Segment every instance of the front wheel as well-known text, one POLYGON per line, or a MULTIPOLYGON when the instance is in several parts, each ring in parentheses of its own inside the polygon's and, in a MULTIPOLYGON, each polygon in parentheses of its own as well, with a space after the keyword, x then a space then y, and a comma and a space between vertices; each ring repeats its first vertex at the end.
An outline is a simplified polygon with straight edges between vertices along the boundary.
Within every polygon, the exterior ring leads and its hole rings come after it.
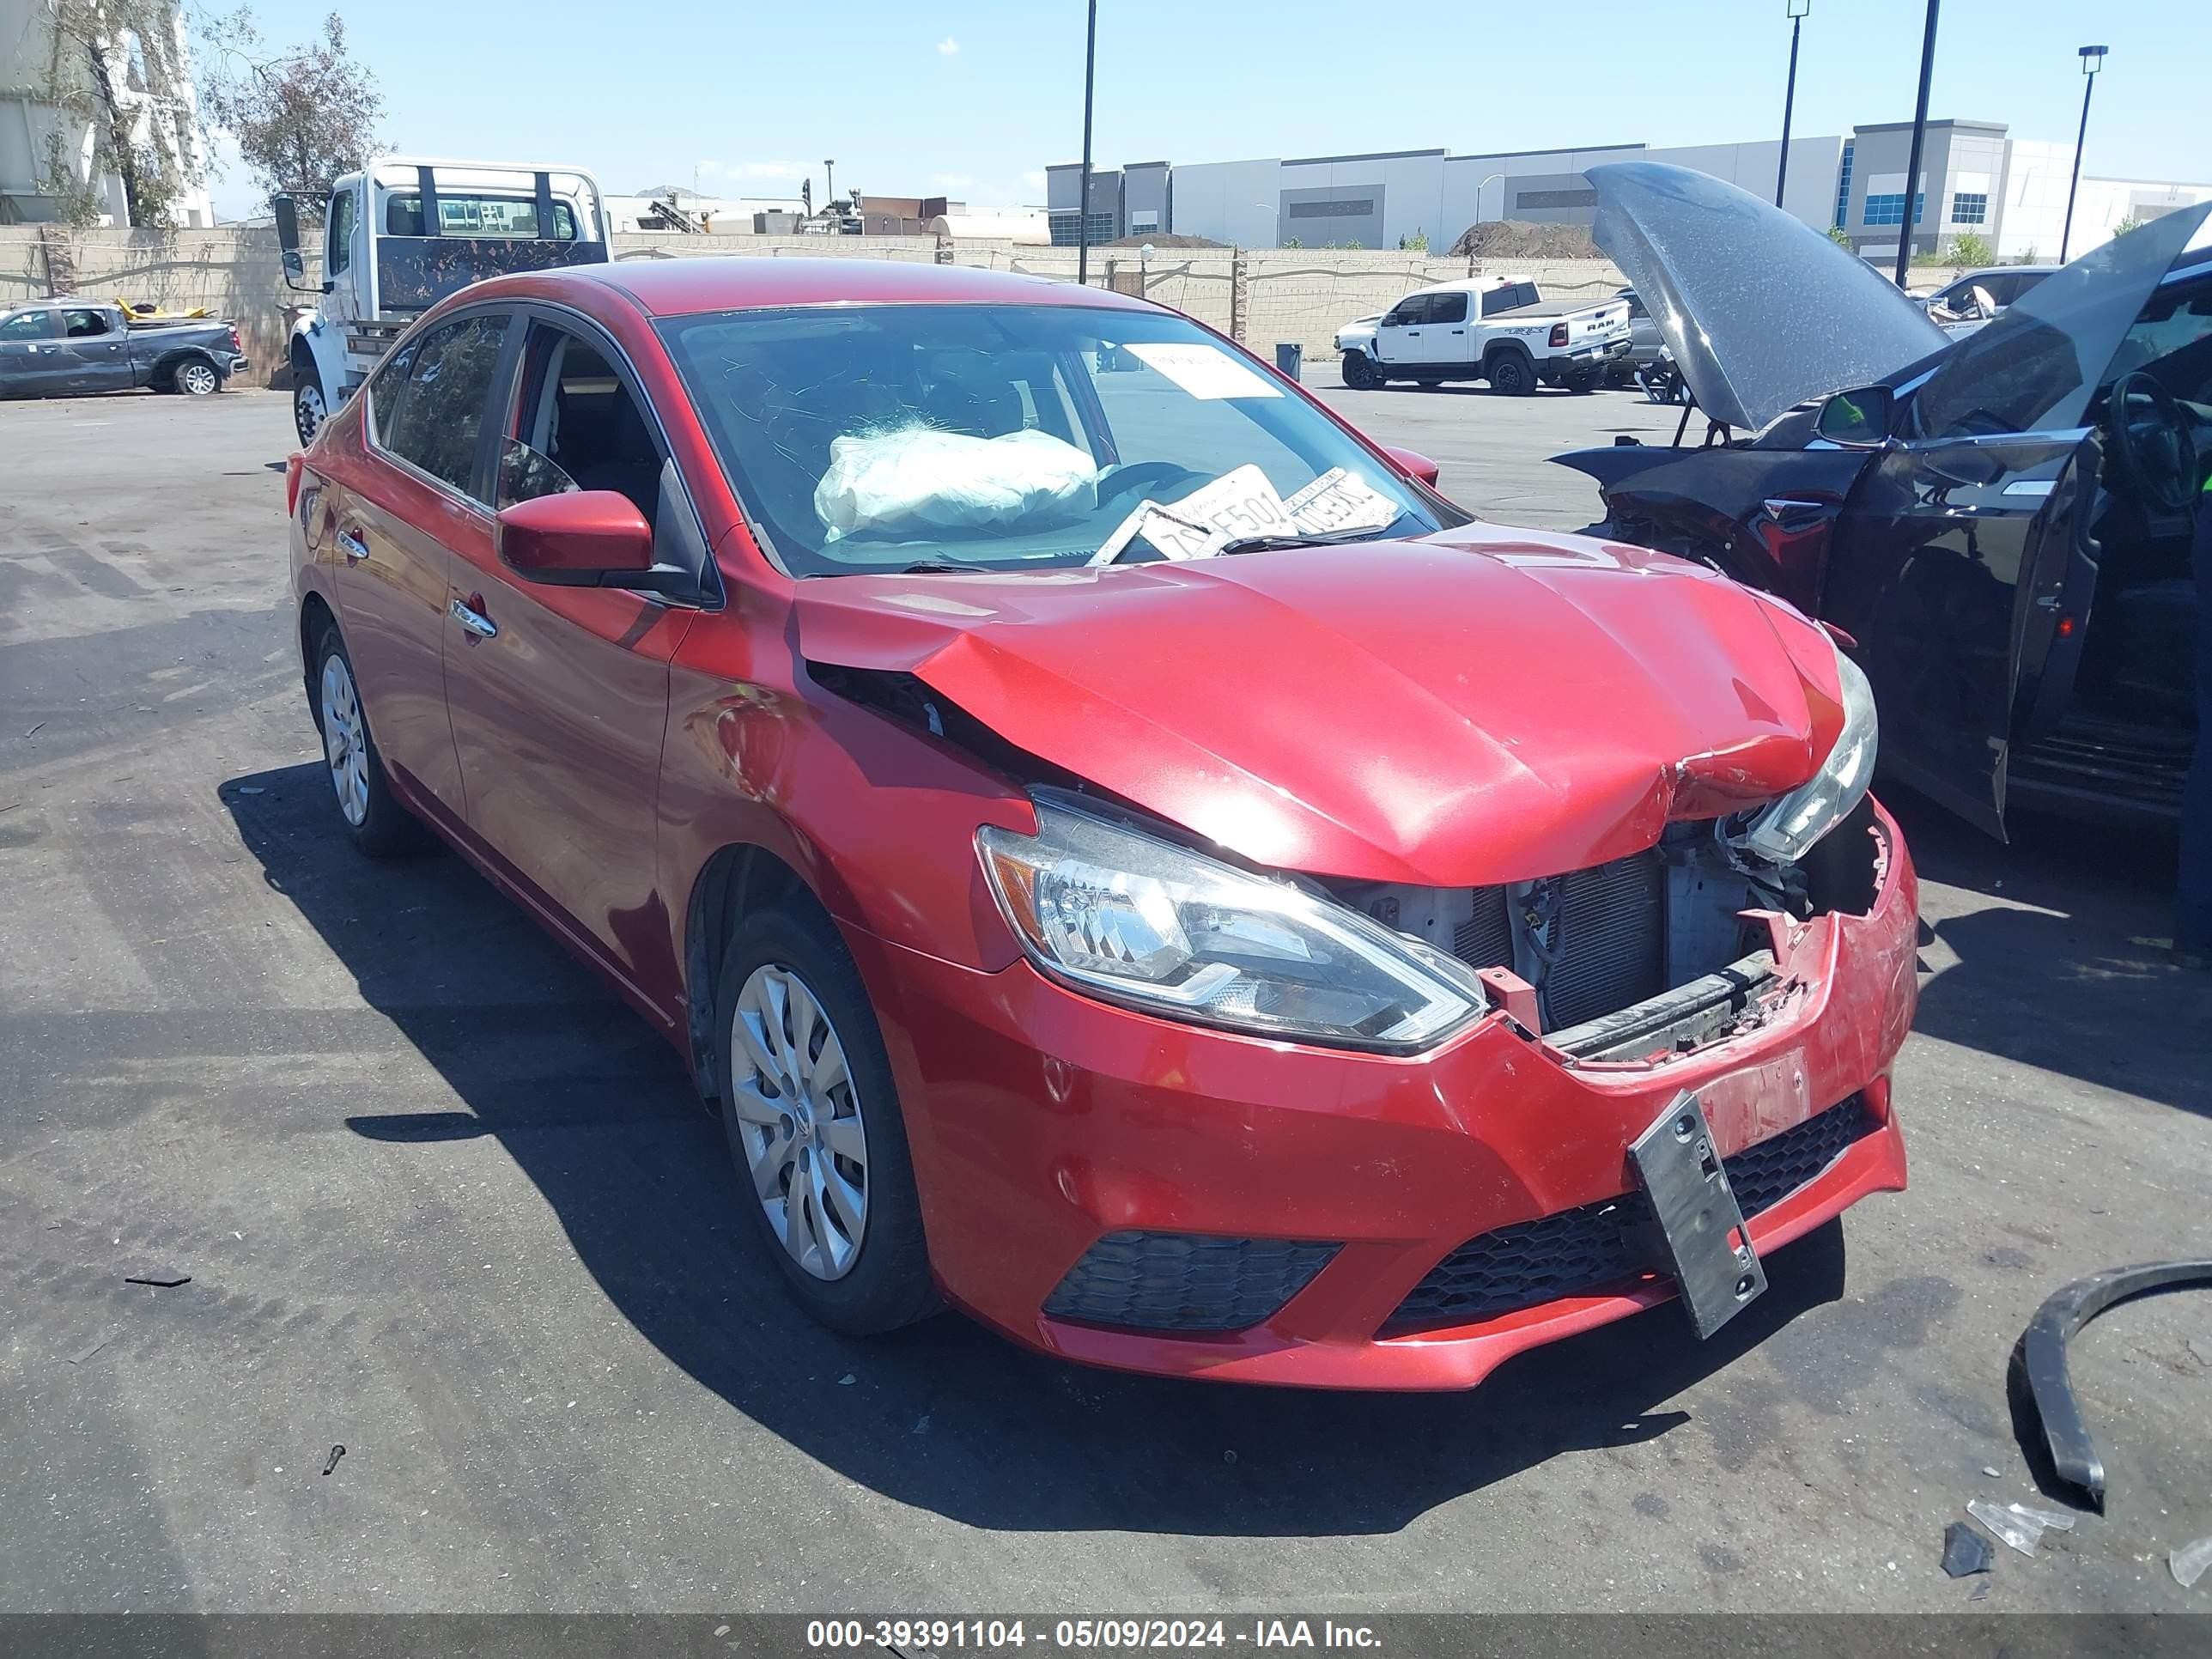
POLYGON ((1373 389, 1381 384, 1381 378, 1373 362, 1363 351, 1346 351, 1342 358, 1342 376, 1346 387, 1361 390, 1373 389))
POLYGON ((884 1334, 924 1317, 938 1307, 897 1094, 877 1021, 856 967, 830 920, 815 907, 794 905, 753 913, 736 930, 717 982, 724 1121, 740 1189, 739 1203, 796 1298, 818 1322, 855 1335, 884 1334))
POLYGON ((293 400, 296 430, 301 445, 310 445, 328 416, 328 409, 319 375, 311 364, 303 364, 296 370, 293 400))

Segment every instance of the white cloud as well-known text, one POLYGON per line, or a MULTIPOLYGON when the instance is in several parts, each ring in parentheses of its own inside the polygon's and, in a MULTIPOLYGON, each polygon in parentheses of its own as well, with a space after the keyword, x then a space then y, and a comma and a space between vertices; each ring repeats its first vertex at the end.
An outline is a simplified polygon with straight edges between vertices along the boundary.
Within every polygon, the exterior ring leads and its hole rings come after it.
POLYGON ((937 43, 935 49, 939 55, 947 57, 957 55, 961 49, 957 39, 948 36, 937 43))

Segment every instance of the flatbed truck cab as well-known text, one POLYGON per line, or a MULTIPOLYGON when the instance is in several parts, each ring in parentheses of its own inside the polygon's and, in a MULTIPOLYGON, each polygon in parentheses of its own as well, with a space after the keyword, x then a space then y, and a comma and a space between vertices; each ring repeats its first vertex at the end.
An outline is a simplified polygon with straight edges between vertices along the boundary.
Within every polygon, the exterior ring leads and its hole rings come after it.
MULTIPOLYGON (((318 199, 323 242, 320 301, 295 322, 290 347, 295 424, 305 445, 331 412, 353 394, 406 326, 436 302, 468 284, 495 276, 606 262, 611 256, 603 194, 593 175, 578 167, 384 155, 335 180, 326 199, 318 199)), ((299 198, 280 194, 274 203, 287 283, 297 290, 318 291, 305 280, 299 198)))

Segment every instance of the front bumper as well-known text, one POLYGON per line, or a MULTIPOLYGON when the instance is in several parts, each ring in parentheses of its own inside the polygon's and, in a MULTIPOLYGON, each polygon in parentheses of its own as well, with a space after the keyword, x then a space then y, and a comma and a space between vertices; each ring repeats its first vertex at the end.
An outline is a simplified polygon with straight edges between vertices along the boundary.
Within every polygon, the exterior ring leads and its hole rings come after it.
POLYGON ((1855 1097, 1871 1121, 1826 1167, 1748 1223, 1761 1250, 1789 1243, 1872 1193, 1903 1188, 1903 1142, 1890 1109, 1888 1072, 1916 1004, 1917 883, 1896 825, 1876 810, 1887 863, 1869 912, 1822 916, 1793 931, 1781 972, 1791 987, 1763 1024, 1737 1037, 1656 1062, 1576 1063, 1523 1037, 1495 1013, 1430 1054, 1405 1059, 1304 1048, 1176 1025, 1080 997, 1020 963, 994 974, 964 969, 845 928, 882 1020, 903 1103, 933 1268, 947 1297, 1018 1341, 1072 1358, 1128 1370, 1229 1380, 1346 1388, 1444 1389, 1474 1386, 1510 1356, 1668 1300, 1671 1282, 1649 1275, 1498 1314, 1408 1332, 1401 1313, 1410 1295, 1470 1239, 1618 1198, 1632 1188, 1625 1148, 1685 1088, 1697 1091, 1724 1157, 1761 1145, 1855 1097), (1283 1246, 1328 1244, 1286 1302, 1242 1328, 1200 1333, 1111 1327, 1045 1311, 1072 1268, 1108 1236, 1133 1233, 1265 1241, 1279 1267, 1283 1246))

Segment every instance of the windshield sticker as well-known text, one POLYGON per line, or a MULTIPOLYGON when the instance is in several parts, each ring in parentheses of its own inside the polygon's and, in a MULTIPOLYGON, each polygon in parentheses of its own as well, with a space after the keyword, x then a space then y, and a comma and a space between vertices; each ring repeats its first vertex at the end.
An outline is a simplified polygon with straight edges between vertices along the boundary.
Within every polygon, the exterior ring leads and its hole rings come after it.
POLYGON ((1109 564, 1139 535, 1169 560, 1180 561, 1208 556, 1233 538, 1297 533, 1297 527, 1279 492, 1258 465, 1247 463, 1168 506, 1146 498, 1126 518, 1089 562, 1094 565, 1109 564))
POLYGON ((1193 398, 1204 400, 1281 397, 1281 390, 1222 349, 1206 343, 1132 343, 1124 348, 1150 367, 1168 378, 1193 398))
POLYGON ((1320 534, 1384 528, 1399 518, 1403 509, 1346 469, 1338 466, 1321 475, 1284 502, 1285 509, 1301 534, 1320 534))

